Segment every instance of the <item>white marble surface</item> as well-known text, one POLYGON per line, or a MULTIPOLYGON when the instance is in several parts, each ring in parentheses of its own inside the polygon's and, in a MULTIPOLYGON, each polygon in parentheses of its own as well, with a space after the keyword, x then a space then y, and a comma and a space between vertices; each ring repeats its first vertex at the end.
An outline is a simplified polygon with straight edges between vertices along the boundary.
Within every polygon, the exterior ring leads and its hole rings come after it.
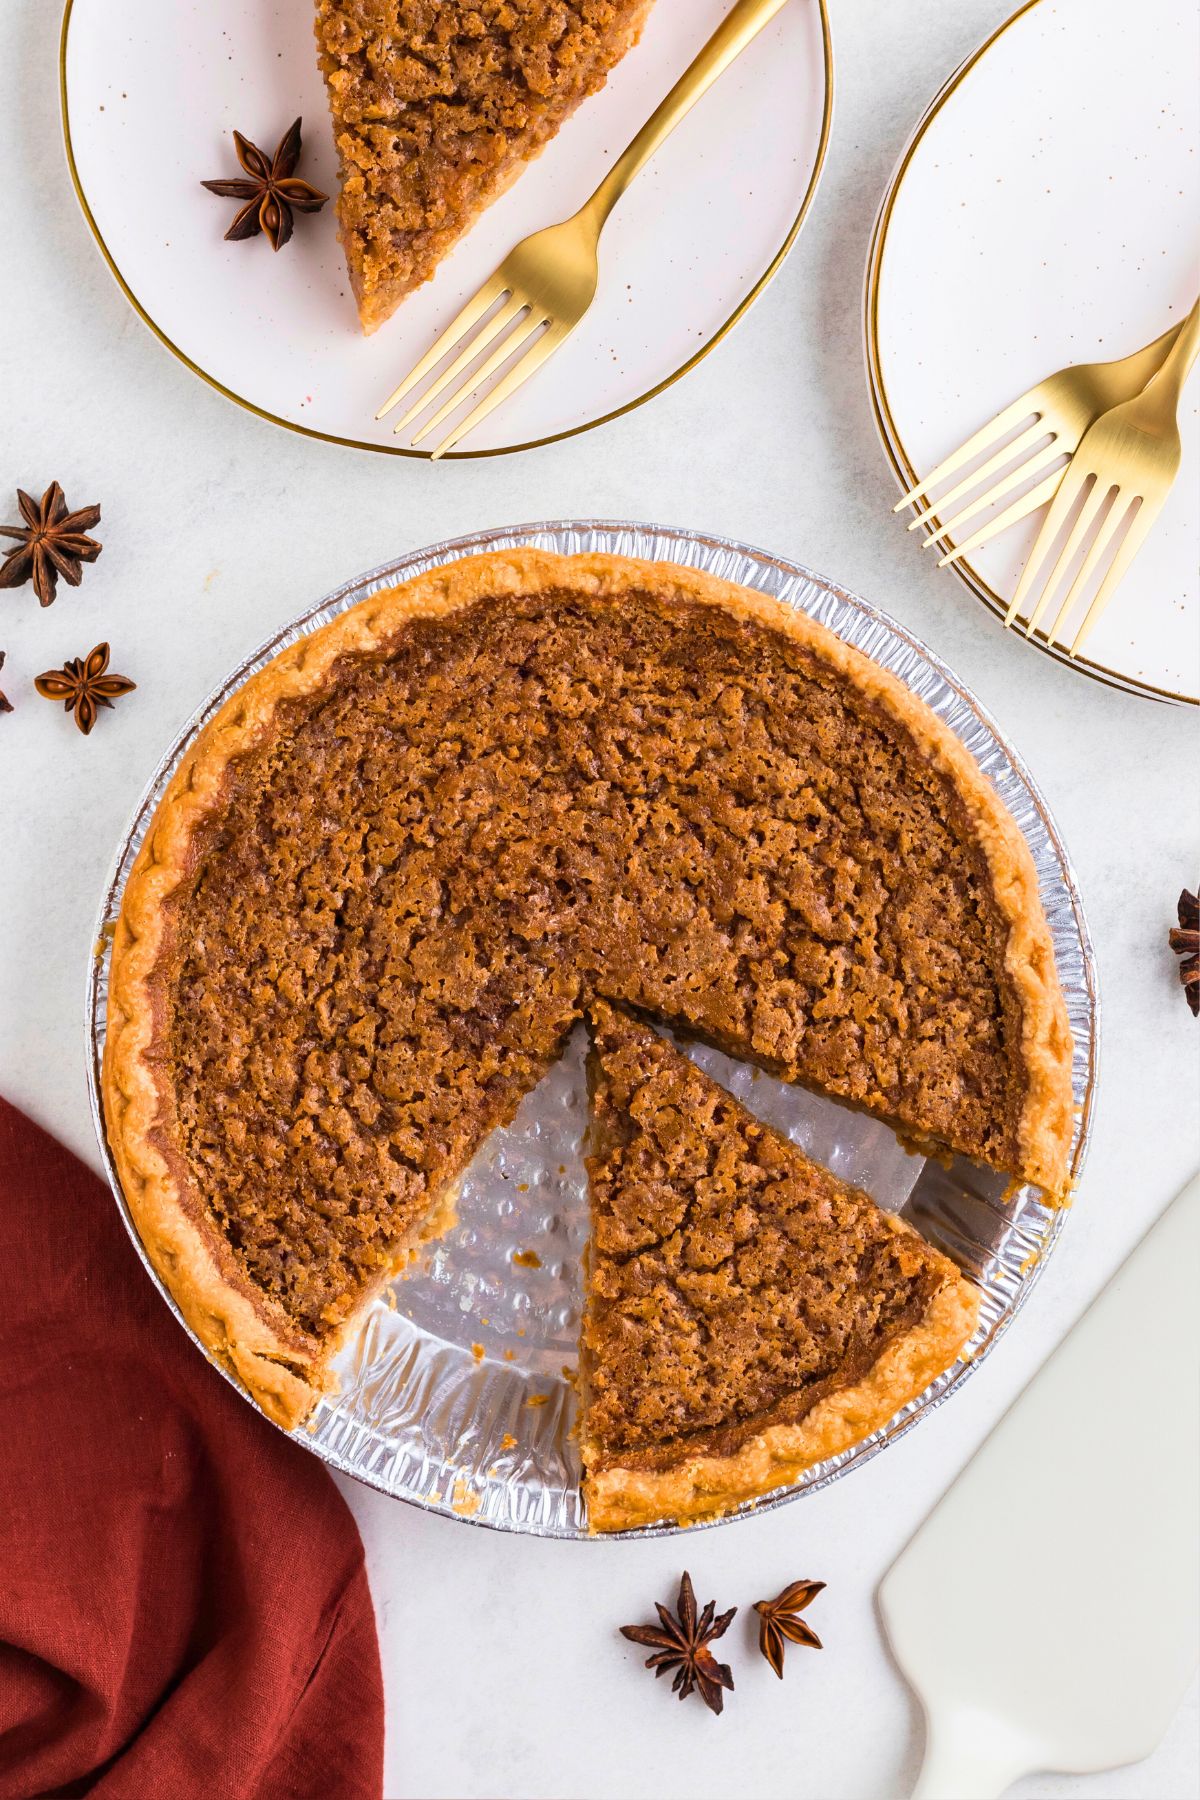
MULTIPOLYGON (((57 7, 49 0, 1 0, 0 163, 5 172, 4 251, 0 268, 0 496, 59 477, 73 502, 103 501, 105 553, 77 591, 41 612, 26 591, 0 596, 1 682, 18 709, 0 720, 0 1089, 95 1164, 84 1086, 82 989, 97 896, 114 846, 150 768, 193 707, 249 648, 328 587, 402 549, 480 525, 567 514, 622 515, 704 526, 791 553, 886 606, 936 648, 989 706, 1035 770, 1073 852, 1098 947, 1105 1006, 1102 1093, 1091 1162, 1063 1243, 1017 1327, 966 1389, 899 1445, 832 1489, 764 1518, 675 1542, 546 1545, 433 1520, 352 1485, 346 1489, 366 1541, 388 1685, 388 1796, 621 1797, 901 1797, 911 1789, 923 1742, 919 1711, 887 1656, 873 1602, 879 1576, 1000 1414, 1200 1160, 1199 1029, 1184 1009, 1163 939, 1177 891, 1196 879, 1200 829, 1196 718, 1078 681, 999 631, 948 574, 939 574, 889 513, 894 491, 867 412, 859 337, 861 274, 873 209, 903 140, 934 88, 1008 8, 1003 0, 833 0, 839 88, 832 154, 810 222, 782 276, 727 345, 659 401, 602 432, 516 459, 437 468, 379 461, 290 437, 236 410, 171 360, 132 314, 98 258, 68 185, 57 129, 57 7), (671 1594, 685 1562, 703 1596, 745 1608, 729 1635, 739 1687, 721 1721, 657 1688, 614 1630, 671 1594), (139 689, 85 741, 61 714, 31 695, 30 677, 104 637, 139 689), (748 1603, 798 1575, 829 1582, 812 1615, 828 1646, 822 1656, 796 1654, 782 1688, 753 1651, 748 1603)), ((1195 1692, 1156 1755, 1137 1767, 1090 1778, 1030 1777, 1014 1794, 1180 1800, 1198 1793, 1195 1692)), ((997 1545, 980 1545, 980 1609, 1020 1605, 1020 1590, 997 1545)), ((1095 1576, 1112 1587, 1112 1632, 1121 1633, 1120 1551, 1095 1576)))

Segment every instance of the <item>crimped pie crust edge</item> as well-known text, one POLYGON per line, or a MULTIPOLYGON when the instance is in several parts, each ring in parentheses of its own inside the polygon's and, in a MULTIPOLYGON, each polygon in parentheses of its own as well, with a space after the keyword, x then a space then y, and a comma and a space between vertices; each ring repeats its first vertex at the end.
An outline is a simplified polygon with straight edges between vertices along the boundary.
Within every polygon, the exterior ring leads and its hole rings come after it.
POLYGON ((631 1529, 665 1520, 685 1524, 722 1515, 751 1499, 794 1482, 805 1470, 855 1445, 883 1426, 954 1363, 977 1326, 981 1295, 966 1278, 955 1273, 934 1296, 920 1321, 889 1344, 861 1380, 822 1399, 799 1423, 769 1425, 727 1456, 690 1454, 670 1469, 649 1472, 615 1465, 583 1477, 589 1529, 599 1533, 631 1529))

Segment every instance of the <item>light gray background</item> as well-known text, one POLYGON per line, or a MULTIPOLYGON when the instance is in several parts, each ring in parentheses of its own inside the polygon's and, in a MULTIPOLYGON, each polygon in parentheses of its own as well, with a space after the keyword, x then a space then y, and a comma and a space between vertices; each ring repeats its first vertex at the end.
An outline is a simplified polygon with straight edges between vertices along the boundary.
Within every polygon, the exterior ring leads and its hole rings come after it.
MULTIPOLYGON (((873 1600, 878 1579, 974 1448, 1200 1160, 1196 1025, 1185 1009, 1164 939, 1179 886, 1196 882, 1200 834, 1196 717, 1102 689, 1026 650, 920 553, 889 510, 896 494, 867 410, 860 342, 861 277, 873 211, 907 134, 943 78, 1010 9, 1000 0, 832 0, 839 91, 832 147, 815 208, 786 269, 729 342, 663 398, 603 431, 517 458, 432 469, 306 443, 230 406, 169 357, 131 312, 97 255, 66 178, 57 111, 58 7, 50 0, 1 0, 0 157, 5 191, 0 286, 0 513, 11 514, 13 488, 61 480, 73 505, 102 500, 104 557, 47 612, 25 591, 0 596, 1 683, 18 708, 0 722, 0 1089, 97 1166, 84 1088, 82 1000, 95 908, 112 852, 149 771, 197 702, 262 638, 353 573, 436 538, 487 525, 564 515, 624 516, 704 527, 791 554, 883 605, 923 636, 974 689, 1029 760, 1072 850, 1098 948, 1105 1006, 1102 1093, 1091 1162, 1066 1235, 1018 1326, 965 1390, 906 1440, 832 1489, 758 1520, 676 1542, 544 1545, 429 1518, 347 1483, 366 1544, 388 1687, 387 1794, 400 1796, 902 1797, 914 1779, 923 1740, 919 1712, 885 1651, 873 1600), (670 1595, 686 1562, 702 1597, 744 1607, 728 1638, 739 1686, 720 1721, 658 1689, 614 1630, 670 1595), (102 638, 139 689, 85 741, 62 714, 31 694, 30 677, 102 638), (828 1646, 822 1656, 793 1651, 782 1688, 753 1651, 749 1602, 800 1575, 829 1582, 810 1617, 828 1646)), ((1198 1791, 1195 1692, 1157 1754, 1138 1767, 1089 1779, 1039 1776, 1013 1790, 1020 1795, 1191 1797, 1198 1791)), ((995 1606, 1020 1606, 1020 1573, 1005 1570, 1003 1543, 980 1545, 980 1630, 995 1606)), ((1122 1632, 1119 1545, 1095 1579, 1111 1587, 1113 1636, 1122 1632)))

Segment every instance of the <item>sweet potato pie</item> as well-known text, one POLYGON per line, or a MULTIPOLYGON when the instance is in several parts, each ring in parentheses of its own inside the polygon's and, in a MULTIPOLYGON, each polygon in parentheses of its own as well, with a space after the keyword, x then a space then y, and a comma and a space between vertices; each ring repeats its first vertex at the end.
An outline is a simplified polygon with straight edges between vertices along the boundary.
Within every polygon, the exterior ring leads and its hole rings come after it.
POLYGON ((700 1516, 738 1504, 871 1431, 954 1360, 974 1327, 974 1293, 945 1259, 751 1118, 653 1029, 652 1021, 890 1122, 909 1144, 962 1155, 1057 1195, 1065 1186, 1072 1127, 1069 1032, 1031 859, 1020 832, 963 746, 899 681, 802 614, 745 589, 672 565, 521 550, 467 559, 373 596, 290 647, 244 685, 201 732, 172 779, 129 880, 113 948, 104 1085, 107 1126, 129 1204, 148 1252, 196 1334, 280 1424, 296 1426, 331 1384, 330 1361, 377 1292, 452 1215, 457 1182, 479 1147, 550 1067, 577 1021, 593 1022, 593 1238, 584 1326, 582 1442, 593 1525, 700 1516))

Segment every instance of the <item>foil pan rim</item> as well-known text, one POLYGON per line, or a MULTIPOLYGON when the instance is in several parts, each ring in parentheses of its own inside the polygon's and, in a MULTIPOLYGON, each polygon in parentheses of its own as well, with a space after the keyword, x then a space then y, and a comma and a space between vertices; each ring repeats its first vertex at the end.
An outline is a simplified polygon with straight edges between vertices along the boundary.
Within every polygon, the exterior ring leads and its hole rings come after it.
MULTIPOLYGON (((922 640, 871 602, 796 561, 724 536, 637 522, 588 518, 554 520, 482 531, 445 539, 383 564, 342 584, 257 646, 194 711, 161 760, 134 810, 105 884, 88 972, 86 1001, 87 1065, 91 1111, 108 1181, 138 1256, 179 1323, 207 1357, 145 1253, 123 1195, 104 1127, 99 1075, 103 1049, 107 984, 107 929, 119 911, 124 882, 165 786, 195 735, 232 692, 281 650, 371 594, 426 570, 479 553, 530 546, 571 554, 591 550, 686 564, 759 589, 809 613, 894 673, 949 725, 1006 800, 1033 853, 1075 1038, 1074 1087, 1078 1119, 1070 1172, 1077 1183, 1086 1159, 1098 1086, 1100 1000, 1094 951, 1073 865, 1046 801, 1022 758, 975 696, 922 640)), ((684 1527, 659 1525, 592 1538, 582 1520, 577 1495, 542 1496, 541 1517, 514 1513, 501 1485, 499 1505, 468 1512, 445 1498, 456 1465, 448 1456, 419 1469, 419 1482, 371 1466, 358 1441, 370 1428, 339 1417, 337 1399, 321 1403, 310 1431, 292 1435, 331 1467, 381 1491, 456 1522, 538 1536, 594 1542, 673 1535, 684 1527)), ((1034 1245, 1015 1269, 1006 1267, 994 1316, 981 1326, 981 1341, 879 1432, 807 1472, 798 1483, 689 1530, 733 1523, 821 1490, 901 1437, 961 1387, 1008 1329, 1034 1287, 1066 1224, 1068 1212, 1045 1209, 1025 1188, 1014 1249, 1034 1245)), ((210 1357, 214 1367, 253 1406, 235 1377, 210 1357)))

